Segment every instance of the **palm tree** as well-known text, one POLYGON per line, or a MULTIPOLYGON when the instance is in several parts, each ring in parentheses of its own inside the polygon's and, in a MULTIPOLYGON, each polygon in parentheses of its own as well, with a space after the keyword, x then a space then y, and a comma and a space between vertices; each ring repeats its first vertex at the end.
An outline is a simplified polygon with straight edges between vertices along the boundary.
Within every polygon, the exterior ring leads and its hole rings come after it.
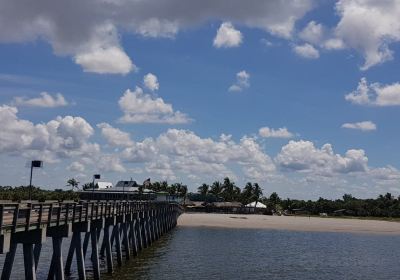
POLYGON ((251 182, 248 182, 245 186, 242 193, 242 202, 245 206, 246 205, 251 202, 253 194, 253 186, 251 182))
POLYGON ((209 185, 208 185, 204 183, 202 185, 198 187, 198 193, 203 196, 206 196, 208 194, 209 190, 209 185))
POLYGON ((67 186, 71 186, 72 190, 74 190, 74 188, 78 188, 78 186, 80 182, 79 182, 74 178, 72 178, 67 181, 67 186))
POLYGON ((162 181, 160 185, 160 191, 167 192, 168 190, 168 182, 166 181, 162 181))
POLYGON ((186 185, 182 185, 180 190, 180 194, 183 198, 184 199, 183 203, 185 206, 186 202, 187 194, 188 190, 186 185))
POLYGON ((262 191, 261 187, 257 184, 259 183, 254 183, 253 192, 253 196, 256 202, 255 206, 256 206, 259 200, 263 193, 262 192, 262 191))
POLYGON ((155 182, 151 184, 151 190, 156 191, 154 192, 159 192, 161 190, 161 186, 160 182, 155 182))
POLYGON ((210 193, 216 196, 216 197, 220 196, 223 189, 223 187, 221 183, 222 182, 216 181, 211 185, 211 190, 208 192, 210 193))
POLYGON ((224 182, 222 186, 223 188, 222 194, 225 201, 233 201, 236 193, 237 193, 237 188, 234 183, 235 182, 231 182, 229 178, 227 176, 225 179, 224 177, 224 182))

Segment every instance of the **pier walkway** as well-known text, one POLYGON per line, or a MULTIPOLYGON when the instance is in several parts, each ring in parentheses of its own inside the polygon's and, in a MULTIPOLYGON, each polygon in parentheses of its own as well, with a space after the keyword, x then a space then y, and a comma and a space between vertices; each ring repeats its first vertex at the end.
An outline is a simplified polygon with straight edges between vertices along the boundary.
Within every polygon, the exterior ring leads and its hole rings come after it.
POLYGON ((115 253, 117 266, 123 266, 123 259, 128 260, 150 245, 164 234, 176 226, 178 218, 182 211, 178 204, 169 202, 143 201, 80 201, 82 202, 58 203, 30 203, 20 204, 12 203, 0 204, 0 254, 6 254, 4 265, 1 274, 1 280, 10 279, 18 243, 23 245, 25 279, 36 279, 36 272, 39 261, 42 246, 47 237, 51 238, 53 251, 47 279, 63 279, 72 273, 71 267, 74 255, 77 263, 77 276, 81 279, 86 279, 85 260, 89 243, 91 244, 90 260, 92 264, 94 279, 100 279, 100 256, 105 256, 108 274, 114 271, 114 263, 113 252, 115 253), (66 240, 70 241, 69 249, 65 265, 62 254, 62 243, 66 240))

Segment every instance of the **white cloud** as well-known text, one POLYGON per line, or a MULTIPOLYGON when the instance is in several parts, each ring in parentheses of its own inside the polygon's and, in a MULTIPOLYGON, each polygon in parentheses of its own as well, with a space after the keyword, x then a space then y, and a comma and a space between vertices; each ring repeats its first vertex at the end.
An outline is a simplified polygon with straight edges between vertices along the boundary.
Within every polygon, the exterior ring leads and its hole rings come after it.
POLYGON ((289 132, 286 127, 275 129, 267 127, 263 127, 259 129, 259 134, 261 137, 268 138, 291 138, 294 136, 293 133, 289 132))
POLYGON ((15 97, 13 101, 13 105, 20 106, 30 106, 35 107, 52 108, 64 106, 67 106, 68 104, 63 95, 59 93, 52 95, 46 92, 42 92, 41 94, 40 92, 40 97, 34 98, 29 99, 25 97, 15 97))
POLYGON ((149 73, 144 76, 143 82, 146 88, 147 88, 152 91, 155 91, 159 89, 159 84, 157 76, 151 73, 149 73))
POLYGON ((259 28, 271 34, 290 39, 296 22, 314 7, 312 0, 296 1, 272 1, 256 0, 251 2, 224 0, 201 1, 193 0, 184 0, 160 1, 156 0, 138 1, 112 0, 96 1, 98 0, 78 1, 74 0, 62 2, 54 5, 47 1, 43 1, 34 5, 27 5, 24 0, 2 1, 0 24, 0 42, 25 42, 39 39, 49 41, 57 55, 70 55, 74 57, 76 62, 82 66, 85 71, 100 73, 118 73, 125 74, 135 68, 121 46, 117 27, 126 32, 136 33, 148 37, 174 37, 180 30, 203 24, 212 20, 220 20, 232 22, 253 28, 259 28))
POLYGON ((187 115, 178 111, 174 111, 172 105, 164 102, 164 101, 161 97, 155 98, 148 94, 145 94, 141 88, 137 87, 134 92, 127 90, 119 101, 119 105, 124 114, 120 119, 121 122, 128 123, 156 123, 179 124, 189 123, 191 120, 187 115))
POLYGON ((322 47, 328 50, 340 50, 345 48, 346 47, 343 41, 344 40, 342 40, 338 38, 330 38, 323 42, 322 47))
POLYGON ((389 165, 385 167, 371 169, 369 173, 373 179, 381 181, 394 181, 397 183, 400 179, 400 171, 394 167, 389 165))
POLYGON ((228 91, 233 92, 241 91, 249 87, 250 87, 250 75, 251 74, 247 73, 244 69, 236 74, 236 82, 232 85, 229 87, 228 91))
POLYGON ((117 172, 122 173, 127 172, 125 168, 122 164, 120 158, 115 154, 102 154, 98 159, 96 163, 96 164, 100 171, 105 172, 117 172))
POLYGON ((150 18, 139 24, 138 29, 137 27, 137 32, 145 37, 158 38, 156 37, 173 38, 177 34, 179 27, 178 23, 175 21, 164 20, 160 20, 156 18, 150 18))
POLYGON ((370 121, 362 121, 364 122, 348 123, 344 123, 342 126, 342 128, 355 129, 355 130, 368 131, 373 131, 377 129, 376 124, 370 121))
POLYGON ((400 106, 400 83, 395 83, 388 85, 383 85, 376 83, 368 84, 366 78, 362 78, 360 81, 356 90, 345 95, 345 99, 350 102, 356 104, 360 105, 383 106, 400 106))
POLYGON ((117 31, 114 25, 110 23, 108 23, 97 26, 91 36, 75 50, 73 50, 75 54, 74 62, 82 66, 84 71, 102 74, 126 74, 133 70, 136 70, 136 67, 120 45, 117 31))
POLYGON ((310 59, 314 59, 319 58, 319 52, 315 47, 308 43, 306 43, 302 45, 296 45, 293 47, 293 51, 298 55, 305 58, 310 59))
POLYGON ((101 133, 102 135, 111 146, 120 147, 128 147, 133 145, 133 142, 130 137, 129 133, 121 131, 122 130, 113 127, 107 123, 101 123, 96 126, 101 129, 101 133))
POLYGON ((76 55, 75 58, 75 62, 83 67, 85 72, 90 72, 102 74, 126 74, 135 68, 127 54, 119 47, 113 46, 106 48, 101 48, 83 52, 76 55))
POLYGON ((356 172, 364 172, 368 171, 368 159, 365 154, 364 150, 359 149, 359 150, 352 149, 347 151, 344 156, 334 153, 331 144, 326 144, 321 147, 321 149, 316 148, 312 142, 300 140, 301 141, 290 141, 287 145, 283 146, 280 152, 275 159, 276 163, 281 167, 286 170, 306 172, 310 172, 317 175, 329 177, 339 173, 342 174, 346 174, 356 172))
MULTIPOLYGON (((339 192, 337 188, 341 187, 340 194, 353 189, 348 182, 362 183, 367 180, 366 191, 373 192, 368 186, 383 185, 395 185, 400 177, 400 171, 391 166, 374 168, 368 166, 368 159, 363 149, 351 149, 342 154, 335 154, 330 144, 326 144, 319 148, 309 141, 291 141, 283 147, 273 161, 255 137, 243 136, 240 140, 234 141, 232 136, 223 134, 218 139, 202 137, 189 130, 169 129, 155 137, 149 137, 136 141, 131 140, 129 134, 104 123, 97 125, 110 145, 104 145, 101 150, 99 144, 89 142, 94 133, 92 126, 81 117, 59 117, 47 123, 35 124, 17 117, 18 110, 14 107, 3 105, 0 109, 0 125, 2 129, 0 136, 0 156, 21 157, 40 159, 50 162, 67 162, 66 169, 72 172, 80 173, 92 170, 108 173, 121 172, 144 172, 156 180, 160 179, 179 180, 186 183, 195 180, 208 182, 228 176, 241 184, 246 181, 271 182, 280 186, 290 184, 297 187, 325 186, 326 190, 312 189, 314 193, 322 192, 326 193, 339 192), (123 149, 113 149, 113 146, 123 147, 123 149)), ((115 175, 116 180, 121 175, 115 175)))
POLYGON ((365 62, 361 69, 366 70, 371 67, 389 60, 393 59, 393 52, 389 47, 390 43, 400 41, 400 23, 399 19, 400 9, 400 2, 397 0, 377 1, 365 0, 339 0, 336 5, 336 10, 340 17, 340 20, 336 27, 336 35, 344 41, 346 45, 361 52, 365 58, 365 62))
POLYGON ((85 167, 82 163, 78 162, 74 161, 76 162, 72 162, 67 168, 69 171, 74 172, 83 172, 85 171, 85 167))
POLYGON ((122 157, 125 161, 134 162, 144 162, 148 171, 153 171, 159 174, 170 177, 176 176, 180 172, 184 174, 197 174, 210 178, 214 176, 220 177, 225 176, 235 176, 231 169, 231 165, 239 165, 246 178, 259 179, 265 179, 274 174, 275 167, 270 157, 263 152, 259 144, 253 138, 243 137, 238 144, 225 136, 218 140, 214 140, 210 138, 201 138, 193 132, 185 130, 169 129, 168 131, 160 135, 155 139, 151 138, 147 138, 140 142, 135 142, 135 145, 126 149, 122 153, 122 157))
POLYGON ((242 42, 243 37, 241 32, 240 31, 235 29, 231 22, 225 22, 223 23, 222 23, 218 30, 213 42, 213 45, 218 48, 224 47, 226 48, 239 46, 242 42))
POLYGON ((0 153, 15 154, 27 157, 34 157, 48 161, 55 161, 61 158, 68 158, 76 156, 81 156, 92 155, 98 153, 100 148, 98 144, 88 142, 89 138, 93 135, 94 131, 92 127, 82 118, 69 116, 63 117, 59 117, 44 124, 34 124, 27 120, 19 119, 17 115, 19 109, 4 105, 0 107, 0 127, 2 127, 2 132, 0 135, 0 153))
POLYGON ((314 21, 310 21, 304 29, 299 33, 299 37, 303 40, 312 44, 316 45, 320 44, 323 38, 324 34, 324 29, 322 25, 323 24, 317 23, 314 21))

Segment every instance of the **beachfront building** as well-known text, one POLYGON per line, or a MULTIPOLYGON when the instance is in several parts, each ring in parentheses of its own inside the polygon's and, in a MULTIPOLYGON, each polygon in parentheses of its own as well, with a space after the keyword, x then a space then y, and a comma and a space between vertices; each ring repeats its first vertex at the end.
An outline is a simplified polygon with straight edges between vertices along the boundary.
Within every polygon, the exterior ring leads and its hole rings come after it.
POLYGON ((113 187, 113 184, 110 182, 106 182, 98 181, 95 186, 100 190, 101 189, 108 189, 113 187))

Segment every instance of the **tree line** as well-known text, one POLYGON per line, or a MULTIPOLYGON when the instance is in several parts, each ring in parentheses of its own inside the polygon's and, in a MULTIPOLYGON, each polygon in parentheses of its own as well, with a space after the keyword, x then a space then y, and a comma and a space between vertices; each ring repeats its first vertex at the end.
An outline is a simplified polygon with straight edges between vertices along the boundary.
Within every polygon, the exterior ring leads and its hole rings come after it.
POLYGON ((384 195, 380 195, 376 198, 362 199, 354 197, 350 194, 344 194, 342 198, 333 200, 320 197, 318 200, 304 200, 285 198, 287 199, 281 199, 278 194, 274 192, 268 196, 264 196, 261 188, 258 183, 247 182, 242 189, 237 186, 229 178, 225 178, 223 182, 216 181, 209 185, 204 183, 197 188, 197 193, 192 193, 188 194, 188 198, 193 201, 202 201, 210 203, 217 201, 235 201, 240 202, 245 205, 255 201, 263 203, 267 206, 266 212, 273 213, 298 213, 314 215, 319 215, 323 213, 330 215, 343 215, 365 217, 400 217, 400 196, 396 198, 390 192, 384 195))
MULTIPOLYGON (((261 186, 257 183, 248 182, 241 188, 234 183, 230 178, 226 177, 222 182, 216 181, 209 185, 205 183, 199 185, 196 193, 189 193, 187 185, 180 183, 169 184, 167 181, 153 182, 146 187, 155 192, 166 192, 172 195, 193 201, 202 201, 209 203, 220 201, 232 202, 233 201, 239 202, 245 205, 255 201, 263 203, 267 206, 267 212, 290 213, 298 212, 314 215, 318 215, 321 213, 327 213, 328 215, 337 214, 366 217, 400 217, 400 197, 395 197, 388 193, 380 195, 376 198, 362 199, 354 197, 350 194, 344 194, 342 198, 333 200, 320 197, 318 200, 281 199, 278 194, 274 192, 268 196, 264 196, 261 186)), ((51 190, 45 190, 35 186, 32 187, 32 199, 40 201, 51 200, 78 200, 80 195, 72 190, 77 188, 79 182, 72 178, 67 181, 68 190, 59 189, 51 190)), ((9 200, 16 201, 27 200, 29 197, 29 186, 23 186, 14 187, 10 186, 0 186, 0 200, 9 200)), ((83 184, 87 189, 92 183, 83 184)))
MULTIPOLYGON (((79 195, 71 190, 56 189, 54 190, 45 190, 40 188, 36 186, 32 186, 32 200, 36 200, 42 202, 49 200, 61 201, 68 200, 72 200, 76 201, 79 200, 79 195)), ((29 186, 15 186, 17 187, 9 186, 0 186, 0 200, 10 200, 14 201, 29 200, 29 186)))

